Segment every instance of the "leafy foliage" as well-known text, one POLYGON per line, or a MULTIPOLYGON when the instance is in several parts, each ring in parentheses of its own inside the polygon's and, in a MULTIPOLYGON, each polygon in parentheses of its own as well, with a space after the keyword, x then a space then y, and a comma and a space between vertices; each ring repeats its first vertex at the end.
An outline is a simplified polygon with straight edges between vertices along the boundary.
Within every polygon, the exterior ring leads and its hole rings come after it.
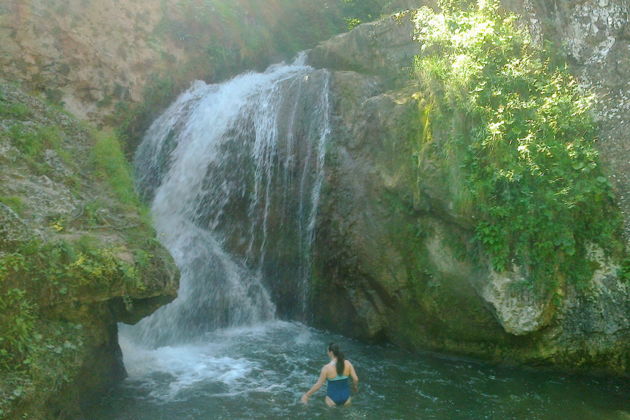
POLYGON ((27 291, 30 297, 47 306, 51 306, 72 298, 80 297, 88 293, 96 295, 100 292, 107 292, 117 283, 131 287, 135 286, 138 281, 138 270, 133 263, 126 262, 117 255, 125 250, 101 245, 96 239, 89 236, 84 236, 73 242, 62 240, 51 242, 44 242, 37 240, 22 244, 13 252, 0 254, 0 277, 3 292, 12 287, 19 287, 27 291))
MULTIPOLYGON (((16 288, 11 288, 4 294, 0 294, 0 369, 11 369, 14 365, 22 363, 29 349, 30 341, 34 326, 35 319, 34 306, 26 296, 26 291, 16 288)), ((5 269, 4 265, 0 265, 0 270, 5 269)))
POLYGON ((133 180, 130 166, 124 155, 120 142, 115 135, 104 133, 98 133, 96 142, 92 150, 92 159, 97 177, 107 182, 120 202, 127 205, 138 206, 140 205, 137 195, 134 189, 133 180))
POLYGON ((610 253, 619 253, 623 246, 619 238, 620 214, 614 203, 612 189, 602 170, 594 144, 596 126, 589 112, 591 98, 583 92, 564 66, 559 66, 550 54, 535 47, 526 32, 516 27, 514 16, 500 14, 497 0, 474 1, 440 1, 443 13, 437 14, 425 7, 416 16, 416 37, 421 46, 421 53, 416 60, 416 70, 419 80, 430 95, 433 113, 439 124, 433 124, 434 131, 441 131, 443 158, 461 161, 465 188, 458 196, 460 210, 477 219, 475 238, 489 254, 496 271, 510 269, 513 264, 527 267, 533 280, 540 286, 550 286, 548 279, 569 278, 581 284, 591 276, 594 267, 588 261, 588 243, 593 242, 610 253))
MULTIPOLYGON (((19 407, 24 399, 44 397, 48 392, 58 392, 75 377, 71 373, 79 370, 82 359, 80 355, 84 349, 85 334, 82 329, 81 325, 64 321, 56 321, 48 320, 44 322, 35 320, 31 325, 28 335, 23 335, 19 338, 28 349, 18 362, 14 353, 8 358, 2 358, 0 382, 0 418, 16 418, 19 407)), ((23 306, 23 299, 19 301, 23 306)), ((20 418, 26 418, 23 414, 20 418)))
POLYGON ((347 29, 350 30, 351 30, 362 23, 360 19, 356 18, 346 18, 345 21, 346 21, 347 29))

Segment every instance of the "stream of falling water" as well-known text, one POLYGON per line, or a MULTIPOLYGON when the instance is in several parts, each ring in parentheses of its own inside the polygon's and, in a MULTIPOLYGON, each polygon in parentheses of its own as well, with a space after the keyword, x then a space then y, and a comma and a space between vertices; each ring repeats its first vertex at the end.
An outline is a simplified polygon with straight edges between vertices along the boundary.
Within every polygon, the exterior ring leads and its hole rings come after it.
POLYGON ((329 74, 303 65, 301 56, 292 65, 275 65, 263 73, 247 73, 218 86, 196 82, 151 126, 137 152, 136 165, 140 189, 146 198, 152 199, 152 212, 161 242, 169 249, 181 271, 181 283, 178 299, 133 327, 123 328, 123 336, 147 345, 181 343, 220 327, 249 325, 274 319, 276 314, 274 301, 289 301, 293 311, 281 315, 297 317, 305 314, 310 270, 310 247, 313 240, 318 201, 322 183, 326 144, 330 133, 329 74))
POLYGON ((217 86, 195 81, 151 126, 136 154, 136 170, 141 193, 150 201, 160 241, 169 249, 182 273, 178 298, 135 326, 120 325, 120 341, 129 378, 90 413, 97 420, 337 418, 394 419, 560 419, 628 419, 627 385, 613 380, 574 377, 493 367, 471 361, 447 359, 429 354, 412 354, 387 346, 371 346, 281 319, 304 319, 307 309, 311 256, 327 146, 331 132, 330 73, 308 67, 300 57, 293 64, 272 66, 264 73, 247 73, 217 86), (356 366, 362 384, 351 408, 327 409, 319 393, 306 408, 298 403, 299 396, 312 385, 322 364, 326 362, 325 347, 328 341, 338 341, 356 366))

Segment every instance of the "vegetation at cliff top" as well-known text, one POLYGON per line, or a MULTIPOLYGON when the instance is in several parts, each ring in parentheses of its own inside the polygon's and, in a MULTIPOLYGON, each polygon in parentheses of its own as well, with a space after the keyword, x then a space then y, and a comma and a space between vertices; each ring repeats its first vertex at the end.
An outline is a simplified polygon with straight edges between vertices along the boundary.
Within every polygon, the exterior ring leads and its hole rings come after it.
POLYGON ((423 7, 416 15, 416 38, 421 45, 421 52, 416 60, 416 75, 431 99, 425 110, 425 120, 430 128, 421 145, 421 154, 432 150, 447 165, 460 165, 460 170, 449 172, 449 185, 455 186, 458 210, 476 220, 475 239, 490 256, 493 267, 499 271, 522 267, 534 284, 549 290, 559 280, 584 285, 598 265, 589 258, 590 243, 603 248, 608 255, 620 256, 624 251, 620 236, 620 214, 614 203, 613 192, 600 164, 595 146, 596 125, 590 114, 590 96, 582 91, 561 60, 552 54, 533 45, 527 33, 516 26, 516 17, 499 12, 497 0, 469 1, 442 0, 442 14, 423 7))
MULTIPOLYGON (((163 17, 152 33, 153 45, 164 57, 166 62, 176 63, 177 72, 169 70, 151 74, 143 92, 143 101, 139 103, 124 101, 118 103, 110 125, 118 127, 118 134, 129 151, 134 149, 142 134, 159 113, 194 79, 201 79, 214 83, 249 69, 261 70, 269 64, 293 57, 297 52, 313 47, 319 42, 349 29, 363 22, 377 19, 382 12, 396 9, 389 0, 329 0, 325 1, 299 0, 267 0, 262 8, 257 0, 246 0, 235 2, 224 0, 187 1, 172 3, 163 2, 163 17), (167 46, 172 43, 190 52, 191 59, 186 62, 179 62, 168 50, 167 46)), ((107 106, 112 100, 108 98, 102 103, 107 106)))

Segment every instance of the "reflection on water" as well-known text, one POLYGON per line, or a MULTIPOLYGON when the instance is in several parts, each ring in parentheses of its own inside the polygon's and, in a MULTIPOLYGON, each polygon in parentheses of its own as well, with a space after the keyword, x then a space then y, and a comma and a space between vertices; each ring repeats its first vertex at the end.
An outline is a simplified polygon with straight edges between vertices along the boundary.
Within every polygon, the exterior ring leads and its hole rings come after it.
POLYGON ((210 333, 194 343, 148 350, 128 341, 122 342, 129 378, 109 395, 92 414, 94 419, 136 420, 151 419, 248 419, 252 418, 287 419, 335 418, 354 419, 630 419, 629 385, 619 380, 577 377, 558 374, 494 367, 474 362, 441 358, 435 355, 408 353, 390 346, 372 346, 310 328, 300 324, 275 321, 254 327, 225 329, 210 333), (361 380, 360 391, 350 408, 327 408, 323 401, 325 390, 320 390, 305 407, 299 403, 299 398, 315 381, 322 365, 328 361, 324 349, 329 341, 338 341, 355 366, 361 380))

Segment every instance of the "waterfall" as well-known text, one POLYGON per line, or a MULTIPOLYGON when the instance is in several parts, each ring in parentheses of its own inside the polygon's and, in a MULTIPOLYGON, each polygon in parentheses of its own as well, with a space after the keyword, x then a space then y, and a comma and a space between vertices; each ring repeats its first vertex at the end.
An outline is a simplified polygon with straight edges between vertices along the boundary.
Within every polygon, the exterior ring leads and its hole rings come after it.
POLYGON ((318 203, 324 177, 325 150, 330 133, 329 73, 306 66, 300 56, 294 63, 274 65, 263 73, 246 73, 217 86, 195 81, 150 127, 136 153, 135 163, 139 192, 150 202, 159 239, 172 254, 181 272, 180 288, 177 299, 134 327, 124 327, 123 332, 151 345, 180 343, 221 327, 253 324, 277 317, 299 318, 304 316, 308 298, 308 284, 311 273, 311 248, 314 238, 318 203))

